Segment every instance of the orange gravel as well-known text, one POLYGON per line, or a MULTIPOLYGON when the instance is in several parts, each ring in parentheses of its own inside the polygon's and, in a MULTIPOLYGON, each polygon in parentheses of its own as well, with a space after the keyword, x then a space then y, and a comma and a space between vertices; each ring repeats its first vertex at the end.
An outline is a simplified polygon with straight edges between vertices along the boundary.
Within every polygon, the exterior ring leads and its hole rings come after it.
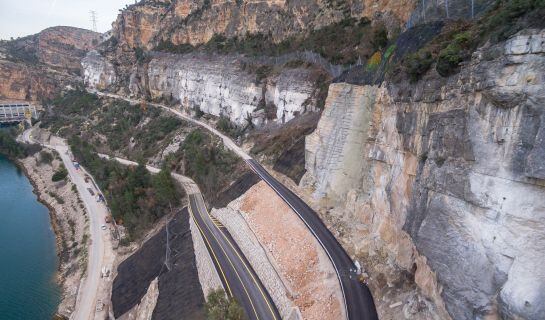
POLYGON ((265 182, 261 181, 246 192, 241 200, 241 209, 251 227, 259 241, 275 261, 280 273, 293 295, 291 298, 300 310, 304 319, 343 319, 340 297, 340 288, 333 267, 322 248, 297 215, 265 182))

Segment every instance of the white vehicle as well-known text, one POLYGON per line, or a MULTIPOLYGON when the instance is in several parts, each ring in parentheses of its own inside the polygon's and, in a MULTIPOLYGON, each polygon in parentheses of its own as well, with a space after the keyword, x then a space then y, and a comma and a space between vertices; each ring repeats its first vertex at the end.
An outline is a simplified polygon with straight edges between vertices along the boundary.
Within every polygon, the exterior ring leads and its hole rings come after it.
POLYGON ((106 230, 106 225, 103 224, 101 227, 102 230, 106 230))
POLYGON ((103 268, 102 266, 101 275, 104 279, 105 278, 109 277, 110 273, 110 269, 104 266, 103 268))

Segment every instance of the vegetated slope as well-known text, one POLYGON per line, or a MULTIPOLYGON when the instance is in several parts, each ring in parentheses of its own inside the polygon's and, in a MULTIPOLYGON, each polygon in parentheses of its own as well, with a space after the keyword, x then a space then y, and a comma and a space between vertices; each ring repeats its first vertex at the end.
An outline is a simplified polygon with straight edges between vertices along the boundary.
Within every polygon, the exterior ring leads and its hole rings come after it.
POLYGON ((185 194, 181 187, 176 185, 167 168, 152 176, 143 164, 133 167, 127 167, 114 160, 106 160, 99 157, 93 146, 74 136, 69 139, 71 150, 77 160, 89 170, 103 191, 112 214, 118 223, 126 228, 128 232, 128 240, 136 240, 142 237, 149 228, 162 217, 170 213, 172 209, 181 204, 181 200, 185 194))
POLYGON ((0 99, 32 100, 34 101, 52 98, 67 85, 76 83, 82 79, 79 77, 81 68, 80 61, 86 53, 101 42, 101 35, 95 32, 71 27, 52 27, 37 34, 8 41, 0 41, 0 76, 3 80, 0 84, 0 99))
MULTIPOLYGON (((81 145, 86 153, 85 158, 95 159, 97 163, 89 162, 90 166, 97 166, 102 160, 90 154, 95 151, 152 164, 157 167, 162 167, 192 177, 199 185, 207 202, 214 205, 218 202, 225 203, 235 198, 255 182, 255 177, 249 176, 250 171, 238 157, 224 147, 220 140, 207 131, 194 126, 176 117, 157 108, 148 106, 144 102, 140 105, 131 105, 125 101, 99 97, 80 90, 71 90, 59 96, 48 105, 41 125, 67 138, 73 138, 76 145, 81 145), (237 181, 240 191, 231 194, 230 186, 237 181)), ((99 178, 110 179, 104 172, 105 168, 98 168, 99 178)), ((150 227, 149 221, 141 221, 145 227, 150 227)))

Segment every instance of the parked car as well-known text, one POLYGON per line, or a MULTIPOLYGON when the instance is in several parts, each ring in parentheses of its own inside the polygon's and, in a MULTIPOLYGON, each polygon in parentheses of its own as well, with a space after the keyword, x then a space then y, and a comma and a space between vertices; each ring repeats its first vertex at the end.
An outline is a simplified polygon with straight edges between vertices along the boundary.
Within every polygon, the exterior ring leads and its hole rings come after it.
POLYGON ((102 230, 106 230, 107 229, 106 225, 103 224, 101 227, 102 230))

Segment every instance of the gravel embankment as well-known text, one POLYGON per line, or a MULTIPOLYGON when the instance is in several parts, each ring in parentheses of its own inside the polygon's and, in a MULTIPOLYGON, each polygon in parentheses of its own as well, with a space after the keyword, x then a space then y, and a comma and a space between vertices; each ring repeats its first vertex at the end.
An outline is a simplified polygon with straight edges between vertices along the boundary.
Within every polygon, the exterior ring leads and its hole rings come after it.
POLYGON ((297 319, 297 317, 293 318, 293 314, 299 313, 292 301, 288 298, 291 294, 290 290, 285 285, 269 257, 240 213, 234 208, 239 207, 240 200, 234 200, 227 208, 213 209, 210 213, 219 220, 227 229, 237 243, 271 296, 283 319, 297 319))

